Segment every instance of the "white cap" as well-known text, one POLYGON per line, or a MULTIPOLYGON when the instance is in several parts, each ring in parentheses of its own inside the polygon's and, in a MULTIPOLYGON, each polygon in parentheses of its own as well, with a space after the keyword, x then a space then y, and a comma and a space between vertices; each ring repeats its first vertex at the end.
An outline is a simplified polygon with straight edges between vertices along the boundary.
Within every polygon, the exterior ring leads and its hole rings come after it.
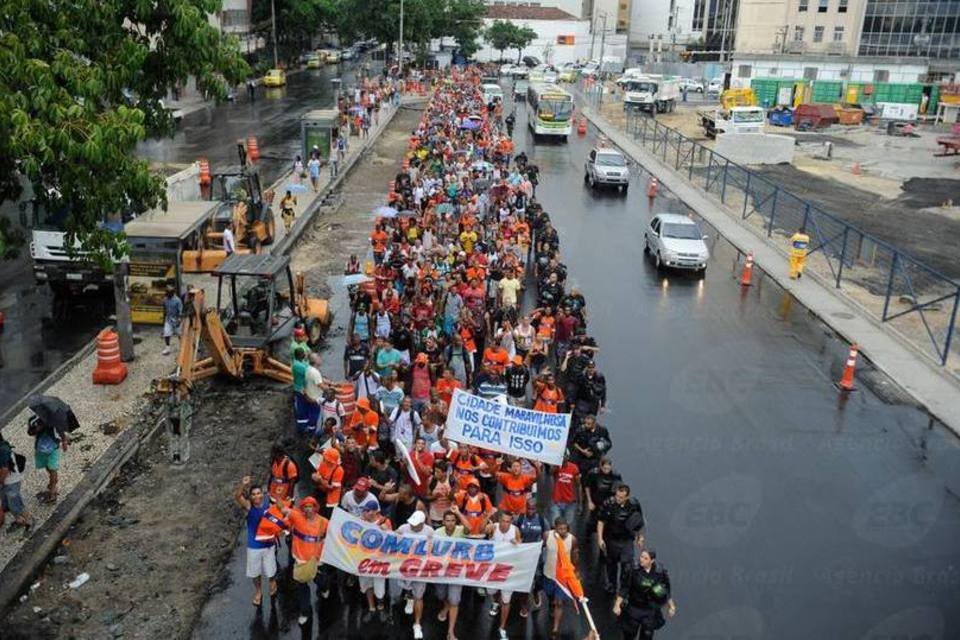
POLYGON ((412 515, 408 518, 407 523, 414 527, 419 526, 425 523, 426 519, 424 512, 417 510, 410 514, 412 515))

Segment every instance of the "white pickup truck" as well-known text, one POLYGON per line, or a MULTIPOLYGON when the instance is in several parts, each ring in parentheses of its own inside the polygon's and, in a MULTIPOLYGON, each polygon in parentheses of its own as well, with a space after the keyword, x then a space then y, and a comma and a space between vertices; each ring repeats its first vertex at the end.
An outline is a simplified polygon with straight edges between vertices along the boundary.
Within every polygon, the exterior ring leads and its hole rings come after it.
POLYGON ((649 75, 625 76, 618 81, 623 91, 623 102, 625 110, 636 109, 657 113, 674 111, 675 107, 680 95, 680 85, 678 80, 674 78, 666 78, 661 75, 649 75))
POLYGON ((762 132, 765 115, 765 111, 762 107, 754 106, 736 106, 726 110, 719 107, 711 111, 701 111, 697 114, 701 117, 701 123, 708 138, 715 138, 718 133, 758 133, 762 132))

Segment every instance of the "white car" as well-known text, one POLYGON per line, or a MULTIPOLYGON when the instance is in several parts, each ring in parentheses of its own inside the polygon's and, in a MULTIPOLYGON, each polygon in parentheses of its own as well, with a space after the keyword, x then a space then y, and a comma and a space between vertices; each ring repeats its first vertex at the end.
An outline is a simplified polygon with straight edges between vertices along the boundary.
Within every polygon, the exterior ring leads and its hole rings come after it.
POLYGON ((503 103, 504 95, 502 88, 496 84, 482 84, 481 88, 483 99, 485 104, 488 104, 496 99, 503 103))
POLYGON ((710 255, 706 242, 708 236, 702 234, 698 224, 690 218, 684 215, 669 213, 655 214, 644 232, 644 252, 651 255, 658 269, 673 268, 705 272, 710 255))
POLYGON ((723 90, 724 80, 721 76, 710 81, 707 87, 706 91, 709 96, 719 96, 723 90))
POLYGON ((701 81, 689 78, 680 78, 679 83, 681 89, 685 89, 689 92, 704 93, 704 86, 701 81))

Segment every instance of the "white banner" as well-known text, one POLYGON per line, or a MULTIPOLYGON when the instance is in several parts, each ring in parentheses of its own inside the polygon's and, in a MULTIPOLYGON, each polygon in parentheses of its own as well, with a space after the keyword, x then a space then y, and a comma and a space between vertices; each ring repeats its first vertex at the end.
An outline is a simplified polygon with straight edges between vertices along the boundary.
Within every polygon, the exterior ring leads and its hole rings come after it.
POLYGON ((449 406, 445 429, 446 436, 454 442, 468 444, 491 450, 557 465, 561 464, 567 441, 571 415, 546 413, 493 401, 456 389, 449 406))
POLYGON ((530 592, 540 555, 541 543, 523 544, 502 543, 476 539, 403 535, 388 531, 336 508, 329 524, 321 558, 321 562, 355 575, 470 586, 521 592, 530 592))

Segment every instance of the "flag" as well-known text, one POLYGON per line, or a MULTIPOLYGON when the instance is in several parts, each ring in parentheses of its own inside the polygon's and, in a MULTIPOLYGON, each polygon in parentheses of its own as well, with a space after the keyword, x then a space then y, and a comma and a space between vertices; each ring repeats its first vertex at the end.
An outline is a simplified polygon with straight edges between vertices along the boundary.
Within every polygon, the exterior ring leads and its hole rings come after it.
POLYGON ((554 532, 557 542, 556 582, 561 589, 570 597, 576 608, 578 603, 584 596, 584 591, 582 585, 562 539, 554 532))

